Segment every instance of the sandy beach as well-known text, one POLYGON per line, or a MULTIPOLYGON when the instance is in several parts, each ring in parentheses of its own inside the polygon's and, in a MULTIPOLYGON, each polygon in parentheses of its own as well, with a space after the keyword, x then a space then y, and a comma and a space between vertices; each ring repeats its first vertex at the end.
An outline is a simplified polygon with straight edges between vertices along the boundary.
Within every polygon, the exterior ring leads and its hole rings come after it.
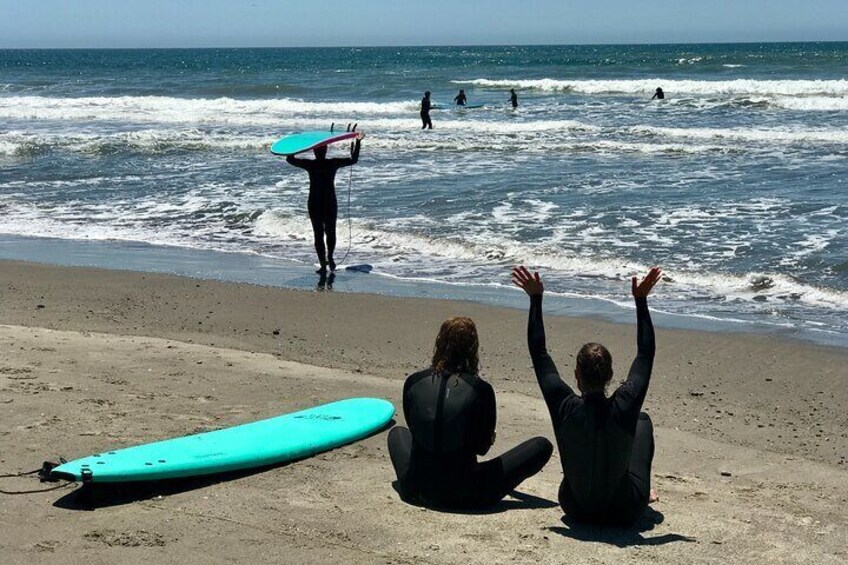
MULTIPOLYGON (((653 478, 661 499, 633 529, 597 529, 564 522, 555 498, 561 475, 556 453, 545 469, 489 513, 474 515, 427 510, 403 504, 394 490, 384 431, 358 443, 305 460, 254 474, 140 492, 122 492, 81 506, 70 487, 45 493, 0 497, 0 551, 3 563, 197 563, 699 563, 845 563, 848 543, 848 351, 754 335, 657 329, 657 359, 646 405, 658 432, 653 478)), ((237 424, 351 396, 388 398, 399 409, 404 376, 427 365, 438 325, 450 315, 473 317, 480 331, 483 372, 498 394, 498 437, 492 456, 533 435, 554 436, 525 350, 526 312, 464 302, 290 290, 149 274, 2 261, 0 271, 0 474, 35 469, 44 459, 74 458, 103 450, 237 424)), ((547 316, 548 345, 563 374, 571 374, 574 353, 584 341, 601 341, 609 347, 622 378, 635 350, 635 327, 577 318, 547 316)), ((31 478, 2 479, 2 490, 42 488, 31 478)))

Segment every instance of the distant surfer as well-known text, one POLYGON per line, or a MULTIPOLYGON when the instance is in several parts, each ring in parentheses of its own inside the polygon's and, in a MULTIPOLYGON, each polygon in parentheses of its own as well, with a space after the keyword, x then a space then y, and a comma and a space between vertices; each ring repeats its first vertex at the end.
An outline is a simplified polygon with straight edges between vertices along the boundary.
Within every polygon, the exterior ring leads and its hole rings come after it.
POLYGON ((319 274, 325 275, 329 266, 330 271, 334 271, 336 266, 333 256, 336 244, 337 199, 334 182, 337 170, 358 163, 361 141, 365 136, 361 133, 353 145, 350 158, 326 158, 327 146, 318 147, 312 150, 316 159, 303 159, 290 155, 286 157, 287 162, 296 167, 304 169, 308 172, 310 181, 308 203, 308 210, 314 236, 314 244, 320 265, 319 274))
POLYGON ((513 270, 513 281, 530 296, 530 307, 527 333, 528 345, 536 376, 552 420, 564 472, 558 499, 563 510, 571 519, 604 525, 628 525, 633 523, 656 497, 650 486, 651 468, 654 451, 653 427, 649 416, 641 411, 651 377, 655 352, 655 337, 647 302, 648 296, 663 273, 655 266, 640 282, 633 276, 631 284, 637 319, 637 353, 625 381, 607 398, 606 388, 613 376, 612 356, 602 344, 588 342, 578 351, 574 373, 580 396, 562 379, 547 349, 542 313, 543 284, 538 273, 531 273, 522 265, 513 270))
POLYGON ((458 106, 465 106, 467 103, 467 98, 464 89, 460 89, 459 93, 458 94, 454 99, 455 104, 458 106))
POLYGON ((651 99, 652 100, 656 99, 661 100, 665 98, 664 92, 663 92, 662 88, 658 87, 657 87, 655 92, 651 99))
POLYGON ((420 116, 422 120, 422 129, 428 128, 432 130, 433 126, 432 121, 430 117, 430 112, 432 105, 430 97, 431 94, 430 91, 426 91, 422 99, 421 103, 420 116))
POLYGON ((514 109, 518 108, 518 98, 516 93, 514 89, 510 89, 510 102, 512 106, 513 110, 514 109))
POLYGON ((526 479, 538 473, 549 460, 554 446, 543 436, 529 439, 499 456, 484 462, 478 462, 477 457, 486 454, 495 442, 496 410, 495 394, 491 385, 479 376, 479 340, 475 324, 470 318, 459 317, 445 320, 437 336, 430 368, 413 374, 406 379, 403 390, 403 411, 408 428, 396 425, 387 437, 390 457, 398 479, 398 491, 404 501, 425 506, 479 509, 494 505, 526 479))

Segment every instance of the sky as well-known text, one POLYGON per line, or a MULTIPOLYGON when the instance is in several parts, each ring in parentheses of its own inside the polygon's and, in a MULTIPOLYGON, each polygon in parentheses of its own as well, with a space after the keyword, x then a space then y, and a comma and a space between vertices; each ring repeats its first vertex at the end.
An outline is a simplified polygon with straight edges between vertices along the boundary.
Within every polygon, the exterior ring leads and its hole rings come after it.
POLYGON ((848 41, 848 0, 575 0, 432 0, 428 2, 395 0, 0 0, 0 48, 244 47, 416 45, 646 43, 780 41, 848 41))

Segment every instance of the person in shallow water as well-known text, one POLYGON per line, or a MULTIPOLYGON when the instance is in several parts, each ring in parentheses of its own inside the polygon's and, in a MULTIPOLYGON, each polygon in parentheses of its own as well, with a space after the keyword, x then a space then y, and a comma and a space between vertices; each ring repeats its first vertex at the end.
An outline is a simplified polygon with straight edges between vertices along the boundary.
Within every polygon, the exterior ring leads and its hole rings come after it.
POLYGON ((607 398, 606 388, 613 375, 611 355, 605 347, 596 343, 587 343, 578 352, 574 374, 581 397, 563 381, 547 350, 542 313, 543 284, 538 273, 531 274, 524 266, 513 269, 513 282, 528 294, 531 300, 528 327, 528 344, 537 379, 552 420, 564 474, 559 493, 560 506, 568 516, 577 520, 604 525, 628 525, 635 521, 656 497, 650 486, 650 475, 654 449, 653 427, 650 418, 641 411, 651 375, 655 350, 654 332, 647 304, 647 297, 661 276, 660 268, 654 267, 640 283, 633 276, 632 291, 637 311, 637 354, 626 381, 607 398))
POLYGON ((459 316, 443 322, 436 340, 431 367, 413 374, 406 379, 403 392, 403 409, 408 428, 398 426, 392 429, 388 437, 389 452, 398 480, 398 490, 403 500, 411 503, 444 508, 482 508, 494 505, 526 479, 540 471, 550 458, 553 447, 549 440, 539 437, 528 440, 498 457, 481 463, 476 456, 486 454, 495 441, 496 407, 493 388, 479 376, 478 337, 474 321, 459 316))
POLYGON ((430 96, 430 91, 426 91, 421 101, 420 116, 422 120, 422 129, 428 128, 432 130, 433 126, 432 121, 430 117, 430 111, 432 106, 430 96))
POLYGON ((516 93, 514 89, 510 89, 510 102, 513 109, 516 109, 518 106, 518 98, 516 93))
POLYGON ((657 87, 655 92, 651 99, 652 100, 657 99, 663 100, 665 97, 664 93, 662 89, 663 88, 657 87))
POLYGON ((315 249, 320 263, 319 274, 326 274, 328 265, 331 271, 335 270, 334 252, 336 243, 337 200, 334 182, 337 170, 340 168, 353 165, 358 162, 361 144, 364 134, 359 134, 351 150, 351 156, 347 158, 326 158, 327 146, 314 148, 315 159, 304 159, 289 155, 286 159, 289 164, 306 170, 309 175, 308 211, 313 230, 315 249))
POLYGON ((459 93, 458 94, 454 99, 455 104, 459 106, 465 106, 467 103, 467 98, 464 89, 460 89, 459 93))

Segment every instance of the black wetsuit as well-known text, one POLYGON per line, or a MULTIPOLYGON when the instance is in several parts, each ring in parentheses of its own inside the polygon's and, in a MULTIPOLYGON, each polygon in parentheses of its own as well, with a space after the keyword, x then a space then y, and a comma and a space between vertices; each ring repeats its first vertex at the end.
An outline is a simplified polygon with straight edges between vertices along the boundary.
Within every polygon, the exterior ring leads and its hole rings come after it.
POLYGON ((510 97, 510 101, 513 108, 517 108, 518 106, 518 99, 517 94, 513 92, 510 97))
POLYGON ((335 176, 338 169, 358 163, 360 148, 360 141, 356 140, 351 158, 311 159, 302 159, 291 155, 286 158, 287 162, 292 165, 306 170, 309 175, 310 183, 308 201, 308 211, 313 230, 315 248, 322 268, 326 265, 328 260, 332 263, 336 240, 337 201, 334 183, 335 176), (326 233, 326 248, 323 242, 326 233))
POLYGON ((462 94, 458 94, 454 99, 454 102, 459 106, 465 106, 467 102, 467 97, 464 93, 460 93, 462 94))
POLYGON ((551 416, 560 453, 564 475, 559 494, 559 501, 566 514, 579 520, 603 524, 620 525, 632 523, 646 509, 650 491, 650 472, 654 451, 652 424, 647 415, 640 412, 649 384, 655 349, 654 331, 645 298, 637 298, 637 355, 632 364, 627 380, 608 398, 601 392, 590 393, 580 397, 563 381, 546 349, 541 296, 533 296, 531 302, 528 329, 528 343, 536 375, 551 416))
POLYGON ((388 443, 391 459, 397 475, 401 496, 408 502, 438 507, 477 508, 494 505, 527 478, 537 473, 550 458, 553 447, 547 439, 539 437, 531 439, 494 459, 478 464, 477 455, 485 455, 492 445, 496 422, 496 409, 494 392, 491 386, 476 375, 464 374, 442 375, 428 369, 409 376, 404 384, 403 409, 409 429, 397 426, 389 434, 388 443))
POLYGON ((432 130, 433 126, 432 121, 430 117, 431 101, 429 97, 424 97, 421 102, 420 116, 422 120, 422 129, 428 128, 432 130))

